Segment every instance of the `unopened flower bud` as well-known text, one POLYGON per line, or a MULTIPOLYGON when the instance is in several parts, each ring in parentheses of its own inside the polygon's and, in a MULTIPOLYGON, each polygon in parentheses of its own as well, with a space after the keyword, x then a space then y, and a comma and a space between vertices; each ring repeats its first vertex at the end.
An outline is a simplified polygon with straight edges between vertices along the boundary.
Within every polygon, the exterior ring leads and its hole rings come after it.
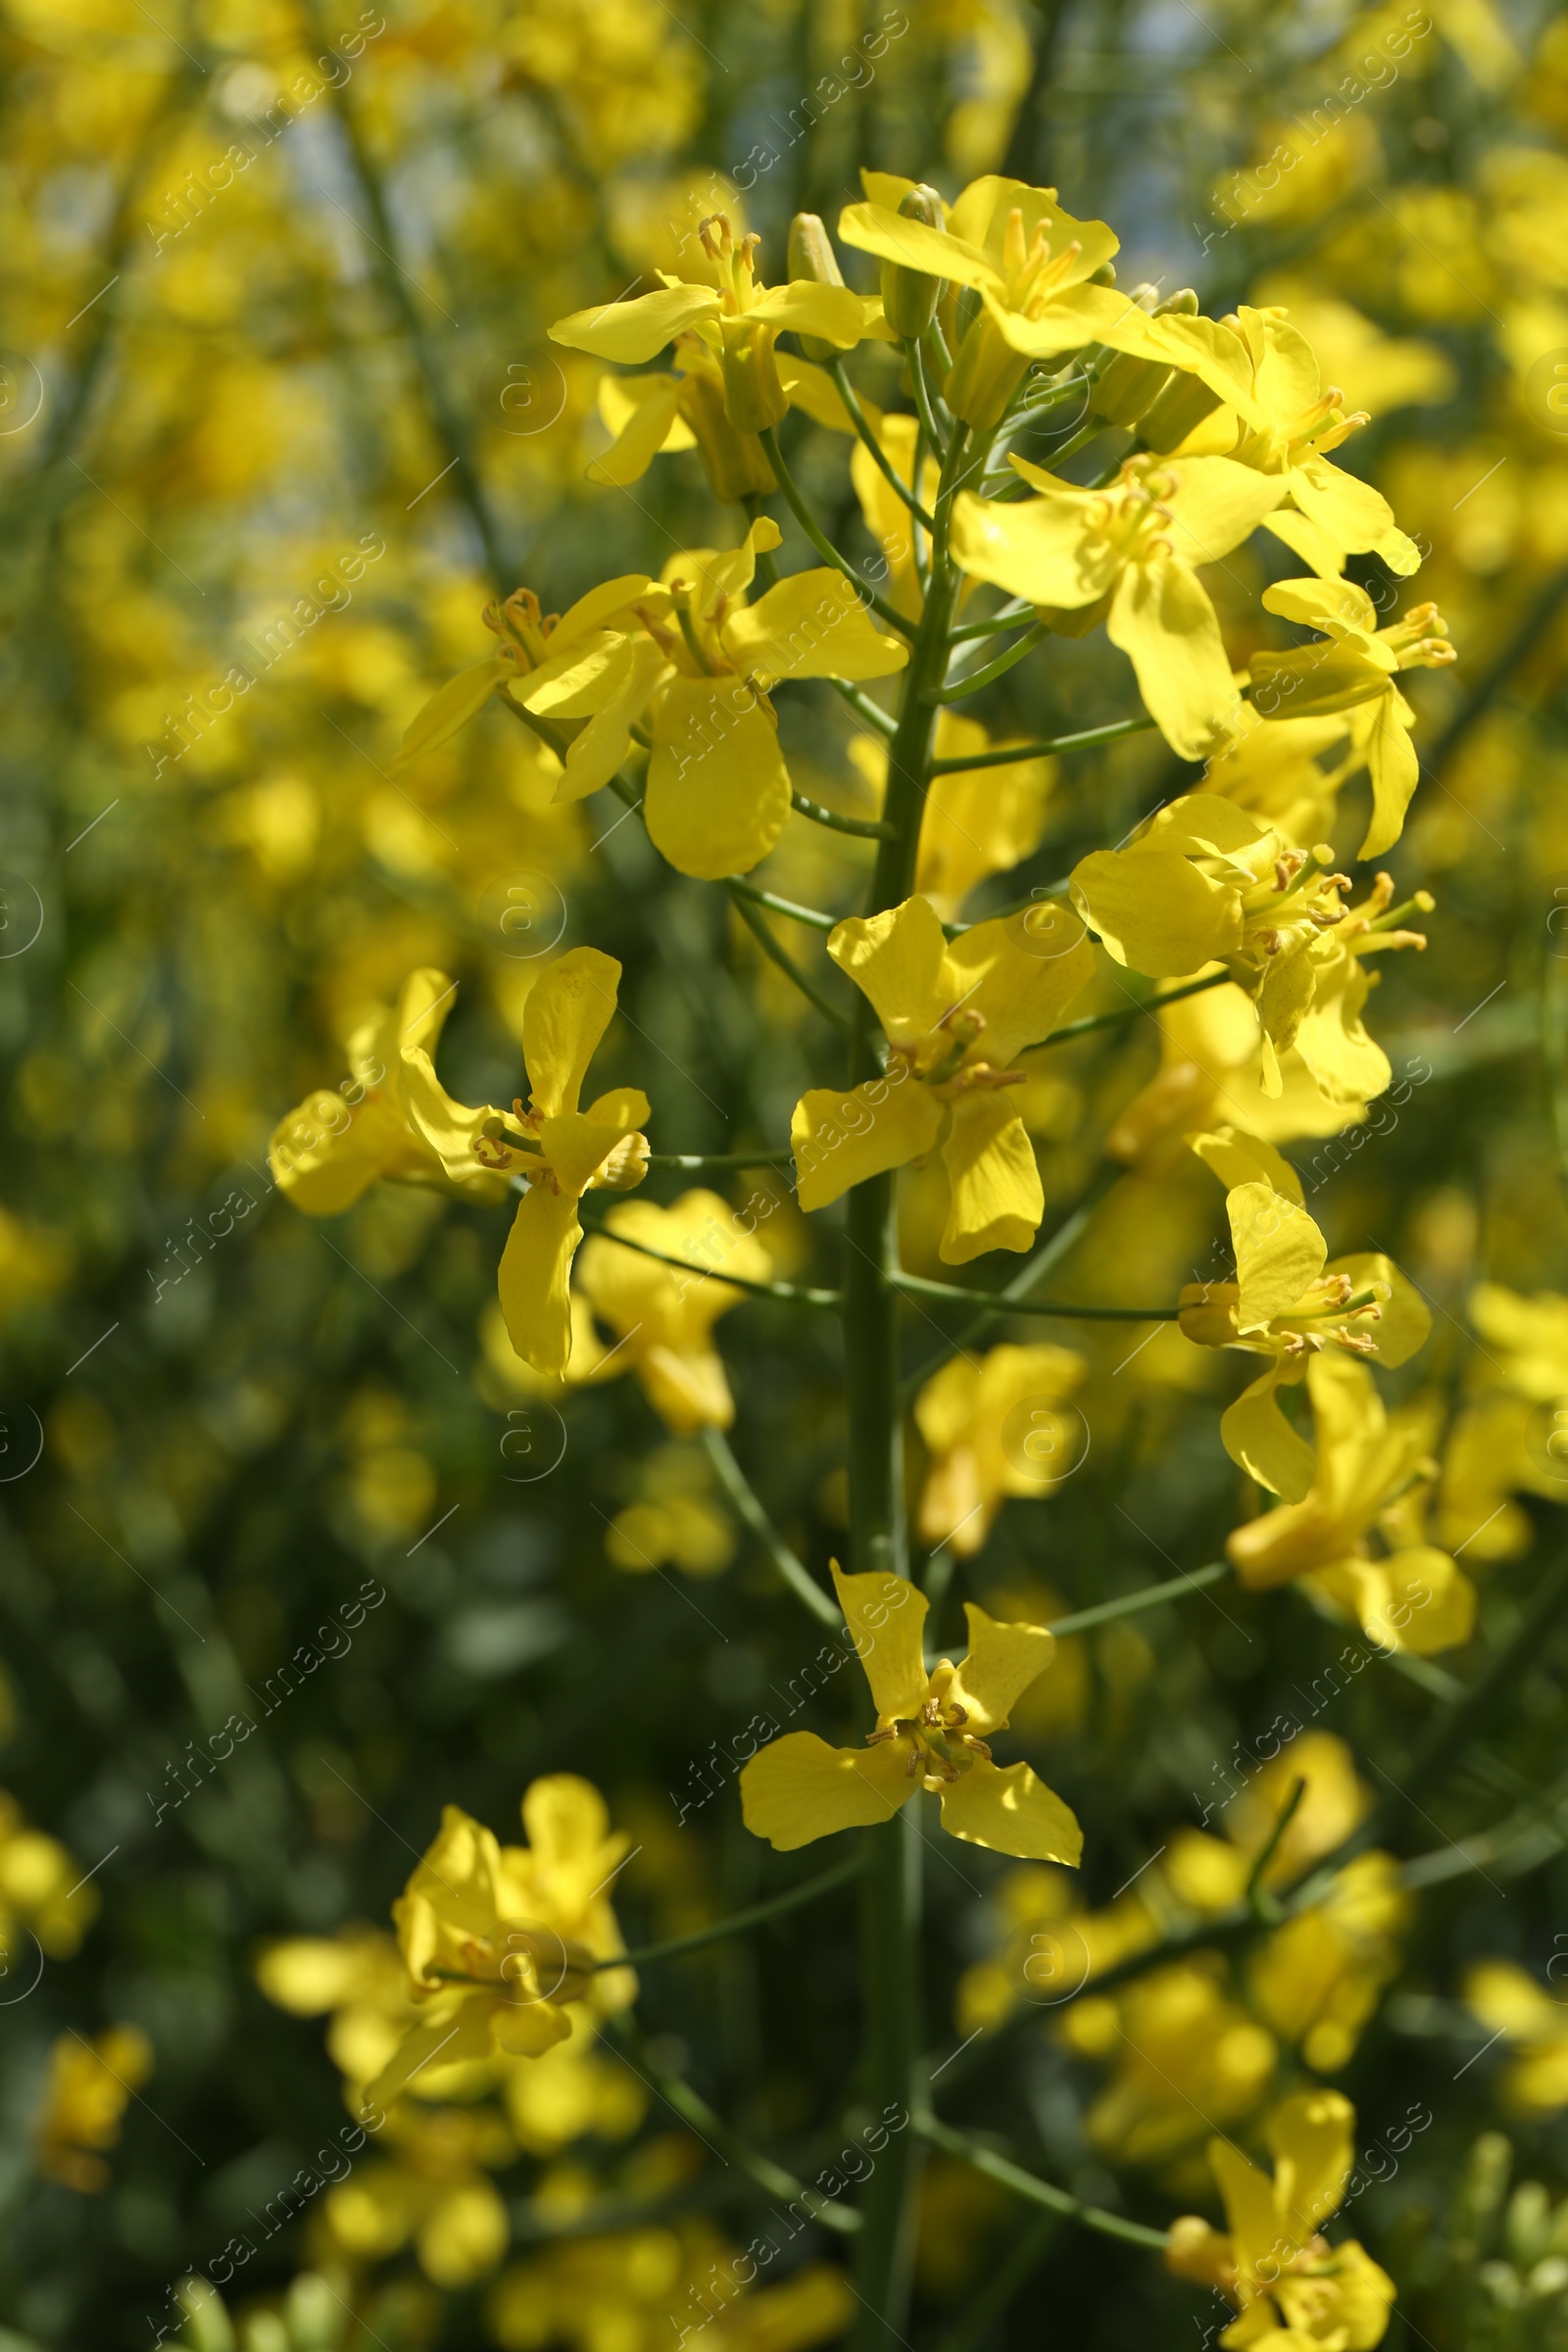
MULTIPOLYGON (((881 288, 884 316, 893 332, 906 339, 917 339, 927 329, 933 318, 942 280, 902 265, 883 262, 881 269, 881 288)), ((920 221, 940 232, 946 227, 942 199, 936 190, 922 183, 909 189, 897 208, 901 217, 920 221)))
MULTIPOLYGON (((788 275, 791 282, 806 280, 841 288, 845 282, 825 225, 817 215, 803 213, 796 215, 790 226, 787 250, 788 275)), ((821 365, 840 355, 837 347, 819 338, 801 334, 798 339, 804 356, 821 365)))
POLYGON ((719 384, 707 374, 694 373, 682 379, 678 410, 694 435, 701 461, 715 498, 722 504, 739 505, 750 495, 771 496, 778 487, 764 451, 754 432, 738 432, 727 417, 719 384))
POLYGON ((1148 446, 1163 455, 1179 447, 1203 420, 1222 405, 1219 396, 1194 374, 1178 371, 1173 374, 1141 418, 1140 435, 1148 446))

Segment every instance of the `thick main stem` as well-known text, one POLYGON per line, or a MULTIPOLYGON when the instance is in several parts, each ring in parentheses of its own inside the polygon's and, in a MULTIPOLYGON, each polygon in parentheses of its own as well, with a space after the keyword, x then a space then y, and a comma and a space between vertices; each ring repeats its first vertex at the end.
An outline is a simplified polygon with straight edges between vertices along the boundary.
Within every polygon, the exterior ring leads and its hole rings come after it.
MULTIPOLYGON (((867 2036, 864 2077, 865 2101, 891 2131, 867 2185, 854 2279, 858 2304, 850 2352, 882 2352, 903 2339, 909 2285, 918 2152, 914 2132, 899 2126, 917 2106, 915 2072, 920 2044, 917 1975, 921 1849, 917 1795, 888 1824, 863 1831, 862 1965, 867 2036)), ((852 1563, 856 1571, 908 1572, 896 1325, 897 1298, 890 1276, 897 1268, 894 1177, 883 1174, 848 1193, 843 1308, 850 1431, 849 1453, 852 1563)), ((947 560, 946 527, 966 436, 956 429, 938 494, 930 580, 905 678, 899 721, 890 746, 884 823, 866 909, 873 915, 902 904, 913 891, 922 814, 930 780, 937 712, 933 692, 943 684, 959 580, 947 560)), ((852 1038, 852 1084, 877 1075, 870 1007, 861 998, 852 1038)))

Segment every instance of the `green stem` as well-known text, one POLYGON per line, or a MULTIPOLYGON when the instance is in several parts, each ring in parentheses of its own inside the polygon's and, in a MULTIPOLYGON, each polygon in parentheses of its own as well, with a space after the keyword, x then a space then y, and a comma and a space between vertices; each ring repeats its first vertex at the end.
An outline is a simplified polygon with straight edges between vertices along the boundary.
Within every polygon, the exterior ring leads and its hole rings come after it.
POLYGON ((725 878, 725 885, 732 895, 739 895, 771 912, 824 932, 834 930, 842 918, 788 901, 758 887, 742 877, 732 875, 725 878))
POLYGON ((618 1246, 650 1259, 705 1279, 710 1278, 755 1296, 786 1303, 838 1311, 842 1302, 840 1293, 772 1282, 754 1281, 723 1270, 717 1265, 705 1266, 662 1252, 625 1235, 615 1233, 604 1225, 584 1225, 587 1232, 600 1234, 618 1246))
POLYGON ((772 934, 759 908, 751 904, 750 894, 741 895, 731 883, 730 895, 737 912, 765 954, 826 1021, 842 1033, 849 1034, 849 1016, 833 1003, 772 934))
POLYGON ((1224 1581, 1232 1572, 1227 1562, 1211 1562, 1194 1571, 1049 1622, 1049 1629, 1058 1640, 1135 1614, 1224 1581))
POLYGON ((857 1876, 861 1866, 858 1854, 784 1893, 740 1910, 704 1929, 596 1962, 594 1974, 631 1965, 639 1967, 710 1946, 814 1900, 857 1876))
POLYGON ((838 1634, 842 1621, 836 1599, 821 1589, 778 1530, 747 1479, 722 1431, 710 1427, 703 1432, 704 1447, 733 1507, 767 1554, 788 1587, 818 1621, 838 1634))
POLYGON ((789 1146, 722 1153, 649 1153, 647 1164, 650 1168, 694 1173, 719 1172, 792 1164, 793 1152, 789 1146))
POLYGON ((1026 600, 1017 600, 1002 612, 987 618, 959 624, 950 632, 950 642, 956 646, 971 640, 999 633, 1025 623, 1034 609, 1026 600))
POLYGON ((985 1305, 996 1313, 1052 1316, 1070 1320, 1145 1322, 1175 1321, 1181 1310, 1175 1306, 1125 1306, 1085 1304, 1024 1298, 1006 1298, 1004 1295, 948 1285, 899 1271, 891 1274, 888 1280, 900 1292, 945 1304, 985 1305))
POLYGON ((896 727, 896 721, 892 714, 885 710, 870 698, 846 680, 830 677, 827 682, 852 710, 876 731, 891 737, 896 727))
POLYGON ((839 358, 831 362, 829 370, 858 436, 887 481, 901 500, 929 531, 933 526, 933 518, 921 504, 915 491, 903 481, 871 428, 848 376, 843 360, 839 358))
POLYGON ((826 564, 846 577, 885 623, 910 639, 915 635, 915 625, 867 585, 852 564, 833 547, 810 513, 782 457, 774 427, 765 429, 759 435, 781 491, 811 546, 826 564))
POLYGON ((994 682, 1021 661, 1040 644, 1048 633, 1044 624, 1037 622, 1012 646, 986 664, 937 691, 933 699, 940 705, 950 705, 968 697, 994 682))
POLYGON ((1030 2201, 1102 2234, 1163 2254, 1168 2234, 1093 2206, 1028 2172, 984 2144, 925 2114, 916 2119, 916 2130, 934 2145, 1030 2201))
POLYGON ((905 346, 916 409, 926 441, 940 459, 946 454, 948 446, 947 438, 936 421, 934 402, 925 372, 924 356, 917 341, 909 340, 905 346))
POLYGON ((841 814, 809 799, 797 789, 792 789, 791 802, 795 810, 825 828, 859 838, 882 840, 889 837, 889 828, 881 819, 858 819, 841 814))
POLYGON ((860 2215, 826 2198, 741 2138, 683 2078, 661 2064, 652 2055, 628 2017, 623 2013, 609 2020, 609 2034, 619 2046, 623 2059, 725 2164, 735 2167, 761 2187, 767 2196, 801 2204, 811 2219, 837 2232, 849 2235, 860 2230, 860 2215))
POLYGON ((1027 1052, 1040 1051, 1147 1014, 1155 1014, 1166 1004, 1225 984, 1231 975, 1223 971, 1188 983, 1148 1000, 1078 1020, 1054 1031, 1027 1052))
POLYGON ((1147 715, 1137 717, 1052 739, 1008 746, 980 755, 955 756, 935 760, 932 764, 932 774, 960 772, 1099 746, 1152 728, 1156 721, 1147 715))

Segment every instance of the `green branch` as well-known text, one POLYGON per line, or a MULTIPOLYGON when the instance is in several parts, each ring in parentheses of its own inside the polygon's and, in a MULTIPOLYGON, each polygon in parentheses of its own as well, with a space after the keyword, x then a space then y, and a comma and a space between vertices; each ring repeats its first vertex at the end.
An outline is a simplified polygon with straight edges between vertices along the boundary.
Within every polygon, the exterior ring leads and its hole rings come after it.
POLYGON ((842 1033, 849 1034, 849 1016, 832 1002, 769 930, 759 909, 752 905, 750 894, 742 895, 731 882, 728 890, 737 912, 764 953, 786 975, 821 1017, 842 1033))
POLYGON ((1156 722, 1147 714, 1061 737, 1006 747, 979 755, 954 756, 932 760, 932 774, 959 772, 1018 761, 1029 758, 1051 756, 1109 743, 1153 727, 1156 722))
POLYGON ((1151 1307, 1093 1305, 1021 1298, 935 1282, 895 1270, 887 1278, 897 1291, 944 1304, 984 1305, 993 1313, 1050 1316, 1071 1320, 1144 1322, 1176 1321, 1181 1310, 1175 1306, 1151 1307))
POLYGON ((831 830, 859 838, 882 840, 890 837, 890 829, 881 819, 858 819, 840 814, 809 799, 797 789, 791 788, 791 803, 794 809, 815 823, 831 830))
POLYGON ((970 696, 997 680, 1038 647, 1048 633, 1044 623, 1035 622, 1014 645, 980 668, 969 672, 956 682, 943 686, 930 698, 940 705, 951 705, 970 696))
POLYGON ((710 1427, 703 1431, 704 1447, 732 1505, 761 1546, 790 1590, 800 1598, 811 1614, 837 1634, 843 1623, 836 1599, 822 1590, 778 1530, 744 1474, 722 1431, 710 1427))
POLYGON ((1222 971, 1187 983, 1150 999, 1072 1022, 1051 1033, 1025 1052, 1042 1051, 1147 1014, 1155 1015, 1164 1005, 1228 983, 1231 974, 1222 971))
POLYGON ((781 1302, 836 1311, 841 1303, 839 1292, 799 1287, 782 1283, 752 1280, 720 1270, 716 1265, 702 1266, 660 1250, 601 1224, 584 1225, 586 1230, 652 1260, 704 1279, 711 1279, 752 1295, 781 1302))
POLYGON ((793 1152, 790 1147, 764 1148, 756 1150, 722 1153, 650 1153, 646 1164, 650 1168, 693 1173, 742 1170, 754 1167, 782 1166, 792 1164, 793 1152))
POLYGON ((1233 1573, 1227 1562, 1213 1562, 1163 1582, 1051 1621, 1048 1628, 1058 1640, 1142 1612, 1194 1592, 1200 1592, 1228 1578, 1233 1573))
POLYGON ((760 888, 741 877, 732 875, 724 878, 726 886, 731 893, 740 895, 771 912, 824 932, 835 930, 843 918, 801 906, 760 888))
POLYGON ((915 634, 915 625, 867 585, 858 572, 832 545, 809 511, 783 459, 774 427, 763 428, 760 437, 780 489, 808 541, 823 561, 846 577, 884 622, 911 640, 915 634))
POLYGON ((904 504, 929 531, 933 528, 933 518, 920 503, 916 491, 903 481, 871 428, 848 376, 842 357, 831 362, 829 370, 858 436, 887 481, 904 504))
POLYGON ((803 1906, 856 1877, 861 1867, 858 1855, 779 1895, 745 1908, 702 1930, 597 1961, 593 1974, 623 1967, 639 1967, 707 1947, 803 1906))
POLYGON ((981 2142, 926 2114, 914 2118, 914 2129, 933 2145, 1028 2200, 1100 2233, 1163 2254, 1167 2241, 1167 2232, 1152 2229, 1090 2204, 1028 2172, 981 2142))
POLYGON ((890 738, 896 730, 897 720, 869 697, 846 680, 834 677, 826 681, 853 710, 876 731, 890 738))

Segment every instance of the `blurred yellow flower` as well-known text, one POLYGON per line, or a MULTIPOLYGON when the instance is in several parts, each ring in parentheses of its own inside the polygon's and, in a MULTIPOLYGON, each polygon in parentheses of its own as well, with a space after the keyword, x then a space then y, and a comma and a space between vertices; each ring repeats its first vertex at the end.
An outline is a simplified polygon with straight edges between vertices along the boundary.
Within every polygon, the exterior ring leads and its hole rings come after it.
POLYGON ((997 1622, 973 1602, 964 1603, 971 1646, 957 1668, 945 1659, 928 1674, 921 1649, 927 1598, 902 1578, 877 1572, 847 1576, 833 1563, 834 1586, 878 1711, 863 1750, 834 1749, 812 1733, 790 1733, 768 1743, 745 1765, 740 1776, 745 1825, 779 1850, 791 1850, 843 1829, 883 1823, 922 1788, 941 1793, 943 1827, 959 1838, 1017 1856, 1077 1865, 1082 1833, 1069 1808, 1022 1762, 1002 1769, 993 1762, 986 1736, 1005 1730, 1011 1703, 1050 1665, 1055 1640, 1045 1628, 997 1622))
POLYGON ((717 1318, 742 1302, 745 1294, 723 1279, 725 1272, 756 1282, 769 1279, 772 1261, 760 1239, 744 1228, 720 1196, 701 1188, 686 1193, 667 1208, 640 1200, 616 1206, 606 1217, 606 1231, 685 1263, 686 1273, 598 1235, 589 1241, 578 1263, 577 1287, 619 1343, 600 1357, 595 1377, 605 1378, 617 1351, 620 1368, 634 1371, 651 1403, 675 1435, 732 1426, 734 1407, 723 1366, 710 1335, 717 1318))
POLYGON ((27 1826, 20 1804, 8 1791, 0 1790, 0 1954, 8 1976, 26 1983, 41 1963, 27 1954, 26 1939, 29 1932, 45 1956, 64 1960, 74 1953, 98 1910, 97 1890, 83 1879, 79 1865, 64 1845, 45 1834, 27 1826))
POLYGON ((1546 2115, 1568 2106, 1568 2001, 1552 1996, 1519 1966, 1503 1960, 1486 1960, 1469 1969, 1463 1987, 1465 2001, 1489 2035, 1504 2038, 1516 2051, 1504 2075, 1503 2095, 1511 2106, 1528 2114, 1546 2115))
POLYGON ((136 2026, 118 2025, 108 2028, 90 2043, 73 2032, 59 2036, 52 2045, 44 2099, 32 2126, 37 2167, 43 2177, 81 2193, 99 2193, 110 2185, 111 2172, 101 2152, 117 2145, 124 2109, 153 2070, 153 2051, 147 2035, 136 2026))
POLYGON ((1043 1496, 1077 1465, 1071 1427, 1056 1411, 1083 1379, 1088 1365, 1076 1352, 1051 1344, 995 1347, 980 1361, 958 1354, 927 1383, 915 1400, 914 1419, 931 1457, 918 1513, 919 1533, 929 1544, 949 1544, 960 1558, 980 1551, 1006 1496, 1043 1496))

